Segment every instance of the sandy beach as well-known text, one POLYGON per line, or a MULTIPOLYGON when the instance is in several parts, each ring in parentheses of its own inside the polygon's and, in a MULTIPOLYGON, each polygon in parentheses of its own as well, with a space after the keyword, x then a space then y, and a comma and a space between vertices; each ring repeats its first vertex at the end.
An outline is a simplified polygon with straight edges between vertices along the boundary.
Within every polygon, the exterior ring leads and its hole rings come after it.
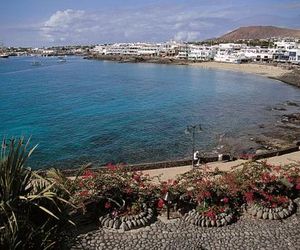
POLYGON ((198 63, 191 63, 190 65, 197 67, 212 69, 228 70, 233 71, 247 73, 260 75, 272 78, 280 78, 284 75, 291 72, 293 70, 291 70, 284 68, 271 65, 253 64, 234 64, 230 63, 210 62, 200 62, 198 63))

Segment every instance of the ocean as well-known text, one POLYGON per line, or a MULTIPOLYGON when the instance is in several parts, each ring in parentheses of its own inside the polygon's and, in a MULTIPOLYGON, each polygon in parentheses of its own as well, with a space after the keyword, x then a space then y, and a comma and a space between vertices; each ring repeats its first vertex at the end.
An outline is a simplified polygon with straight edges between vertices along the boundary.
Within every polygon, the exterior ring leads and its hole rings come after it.
POLYGON ((201 124, 203 131, 195 136, 195 149, 202 151, 212 151, 218 147, 220 135, 241 136, 258 129, 259 124, 275 123, 278 119, 278 113, 270 112, 269 107, 291 100, 300 100, 300 90, 296 88, 277 81, 254 75, 218 70, 207 69, 185 66, 170 65, 122 63, 104 61, 86 60, 79 57, 68 57, 66 63, 59 63, 58 58, 12 57, 0 60, 0 137, 22 136, 32 137, 32 145, 39 144, 30 161, 32 168, 36 169, 54 166, 62 168, 74 168, 86 162, 101 164, 113 162, 137 163, 181 159, 191 156, 192 146, 191 135, 186 135, 185 130, 188 125, 201 124), (35 61, 41 62, 36 67, 31 64, 35 61))

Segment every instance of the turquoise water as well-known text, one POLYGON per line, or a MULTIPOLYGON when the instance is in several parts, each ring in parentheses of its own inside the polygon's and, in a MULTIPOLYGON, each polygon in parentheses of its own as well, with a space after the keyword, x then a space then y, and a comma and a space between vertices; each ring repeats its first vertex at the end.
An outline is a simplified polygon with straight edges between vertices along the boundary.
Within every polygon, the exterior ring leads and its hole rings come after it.
POLYGON ((58 63, 58 58, 37 58, 42 64, 38 66, 32 66, 33 57, 17 57, 0 60, 0 136, 17 136, 21 135, 32 136, 32 141, 39 144, 30 164, 35 168, 42 168, 52 165, 63 167, 74 167, 81 163, 91 161, 99 163, 122 162, 134 163, 175 159, 187 157, 191 151, 191 138, 183 132, 187 125, 201 123, 204 131, 196 136, 196 148, 208 151, 214 149, 218 144, 217 136, 224 133, 238 135, 255 128, 262 123, 274 122, 277 118, 265 108, 289 100, 300 100, 300 90, 280 82, 253 75, 183 66, 147 64, 133 64, 85 60, 78 57, 69 57, 66 63, 58 63))

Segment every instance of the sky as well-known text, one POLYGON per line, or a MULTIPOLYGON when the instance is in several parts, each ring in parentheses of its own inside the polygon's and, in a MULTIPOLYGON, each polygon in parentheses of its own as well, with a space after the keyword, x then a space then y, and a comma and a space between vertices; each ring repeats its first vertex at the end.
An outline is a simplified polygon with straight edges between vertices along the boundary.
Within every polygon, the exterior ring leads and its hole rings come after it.
POLYGON ((64 45, 95 44, 122 42, 162 42, 171 40, 182 41, 197 41, 220 36, 241 26, 262 25, 269 25, 292 28, 300 28, 300 0, 176 0, 64 0, 1 0, 0 31, 0 42, 6 46, 19 46, 34 47, 64 45))

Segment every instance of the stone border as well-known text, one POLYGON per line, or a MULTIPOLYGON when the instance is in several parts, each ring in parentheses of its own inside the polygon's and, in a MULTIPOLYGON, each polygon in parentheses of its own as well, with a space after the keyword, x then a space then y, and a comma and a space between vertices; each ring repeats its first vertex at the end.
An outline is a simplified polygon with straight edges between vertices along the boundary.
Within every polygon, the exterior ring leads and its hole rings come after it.
POLYGON ((150 224, 154 221, 154 213, 153 209, 149 208, 144 204, 143 205, 143 211, 136 215, 123 216, 114 218, 111 218, 109 214, 104 216, 99 217, 100 227, 117 230, 126 231, 139 228, 148 226, 150 224))
POLYGON ((194 209, 184 215, 183 219, 184 221, 197 226, 206 227, 219 227, 228 225, 228 224, 232 223, 233 219, 233 215, 231 212, 230 214, 222 213, 217 215, 217 219, 215 220, 213 220, 209 218, 206 216, 204 216, 199 213, 194 209))
POLYGON ((258 219, 271 220, 278 220, 287 218, 295 212, 295 206, 292 200, 289 200, 289 203, 288 208, 279 207, 275 208, 265 208, 256 204, 251 205, 250 204, 246 210, 248 213, 258 219))

